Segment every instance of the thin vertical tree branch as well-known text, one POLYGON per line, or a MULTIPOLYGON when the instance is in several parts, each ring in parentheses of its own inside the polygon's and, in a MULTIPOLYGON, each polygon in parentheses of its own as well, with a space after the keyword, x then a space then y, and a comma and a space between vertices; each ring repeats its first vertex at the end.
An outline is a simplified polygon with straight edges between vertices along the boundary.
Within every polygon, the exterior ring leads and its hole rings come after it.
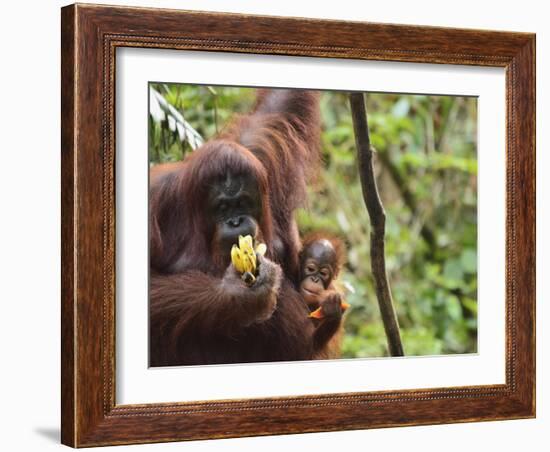
POLYGON ((364 201, 369 215, 371 226, 370 242, 371 250, 371 264, 379 306, 387 338, 390 356, 403 356, 404 354, 396 312, 394 306, 386 270, 385 257, 385 212, 377 188, 373 165, 373 152, 371 148, 365 100, 363 93, 349 93, 350 102, 358 159, 360 176, 364 201))

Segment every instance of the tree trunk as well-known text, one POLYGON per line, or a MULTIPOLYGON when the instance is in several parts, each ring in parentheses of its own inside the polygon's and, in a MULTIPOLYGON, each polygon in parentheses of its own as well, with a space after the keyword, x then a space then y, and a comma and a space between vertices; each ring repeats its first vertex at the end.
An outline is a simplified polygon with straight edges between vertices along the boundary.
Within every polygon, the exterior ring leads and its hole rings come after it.
POLYGON ((372 274, 375 282, 376 293, 387 339, 390 356, 404 356, 399 327, 386 270, 385 257, 385 212, 379 196, 373 169, 373 153, 371 149, 365 100, 363 93, 350 93, 349 97, 350 101, 354 130, 363 196, 369 216, 371 225, 370 244, 372 274))

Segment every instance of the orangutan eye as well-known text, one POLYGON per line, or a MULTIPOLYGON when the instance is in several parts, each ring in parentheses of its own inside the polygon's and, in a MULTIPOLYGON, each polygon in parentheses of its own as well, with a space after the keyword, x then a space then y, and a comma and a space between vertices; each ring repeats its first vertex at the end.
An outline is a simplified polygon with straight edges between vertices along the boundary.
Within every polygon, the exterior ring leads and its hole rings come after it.
POLYGON ((316 269, 315 266, 310 264, 310 265, 307 266, 306 269, 308 273, 315 273, 316 269))
POLYGON ((330 275, 329 271, 325 269, 321 269, 323 270, 320 270, 320 274, 323 279, 328 279, 330 275))

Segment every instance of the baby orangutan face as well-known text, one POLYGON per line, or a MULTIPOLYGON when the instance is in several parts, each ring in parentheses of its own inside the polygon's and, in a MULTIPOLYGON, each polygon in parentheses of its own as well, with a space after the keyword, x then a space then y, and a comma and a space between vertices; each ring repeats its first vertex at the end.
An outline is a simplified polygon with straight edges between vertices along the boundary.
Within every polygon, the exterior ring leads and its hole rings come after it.
POLYGON ((318 239, 308 244, 301 253, 301 278, 300 291, 304 299, 310 308, 314 308, 318 306, 321 300, 322 293, 329 288, 331 283, 338 272, 338 257, 335 248, 329 240, 325 239, 318 239))

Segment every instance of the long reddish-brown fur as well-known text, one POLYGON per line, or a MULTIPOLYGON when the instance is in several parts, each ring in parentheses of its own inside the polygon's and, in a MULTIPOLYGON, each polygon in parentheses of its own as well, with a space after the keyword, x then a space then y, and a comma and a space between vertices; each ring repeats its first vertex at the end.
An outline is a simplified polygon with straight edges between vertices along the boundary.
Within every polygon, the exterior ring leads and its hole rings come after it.
POLYGON ((294 210, 305 205, 307 184, 317 173, 320 161, 320 132, 319 93, 314 91, 286 90, 259 90, 253 115, 240 116, 233 121, 222 135, 235 138, 253 153, 260 160, 268 175, 270 202, 274 223, 274 238, 276 247, 280 252, 281 257, 280 262, 284 264, 285 271, 296 281, 299 272, 298 251, 300 247, 299 235, 294 219, 294 210))
POLYGON ((151 171, 150 206, 150 364, 154 366, 309 359, 324 345, 315 340, 315 328, 307 317, 308 309, 296 289, 298 275, 300 242, 293 214, 295 209, 304 203, 307 183, 316 170, 319 159, 319 119, 318 92, 297 90, 259 90, 257 103, 252 113, 235 119, 218 138, 210 141, 179 163, 158 166, 151 171), (272 282, 255 290, 241 290, 231 278, 228 256, 218 256, 213 241, 213 229, 205 211, 205 198, 211 183, 229 171, 253 176, 257 183, 261 198, 260 237, 268 246, 266 258, 273 262, 260 265, 265 273, 261 278, 272 282))
MULTIPOLYGON (((315 341, 319 344, 316 348, 314 359, 331 359, 340 358, 342 343, 344 335, 344 322, 342 317, 333 317, 335 318, 311 319, 316 326, 315 341)), ((302 242, 301 254, 313 243, 322 240, 328 240, 331 244, 335 252, 335 260, 332 264, 334 272, 333 279, 323 294, 323 300, 335 295, 336 293, 341 300, 343 295, 334 282, 345 262, 345 246, 343 241, 338 237, 326 231, 315 231, 305 236, 302 242)), ((302 281, 304 277, 303 273, 300 277, 302 281)), ((308 309, 312 310, 311 305, 308 309)), ((315 309, 319 306, 314 306, 315 309)), ((301 264, 301 271, 303 269, 301 264)))

